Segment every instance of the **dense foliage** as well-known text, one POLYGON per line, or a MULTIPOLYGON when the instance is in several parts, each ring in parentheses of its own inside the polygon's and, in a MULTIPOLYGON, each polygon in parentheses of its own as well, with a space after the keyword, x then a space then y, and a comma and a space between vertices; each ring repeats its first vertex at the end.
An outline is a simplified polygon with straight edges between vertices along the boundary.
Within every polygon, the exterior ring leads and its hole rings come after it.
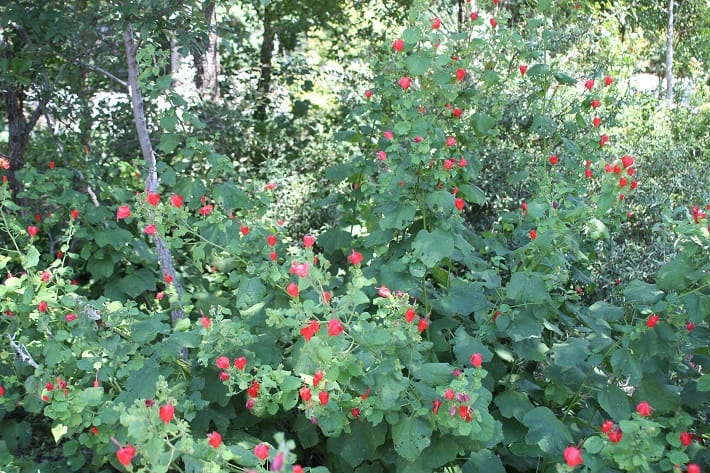
MULTIPOLYGON (((204 102, 184 97, 167 69, 171 52, 167 25, 142 18, 134 4, 99 21, 138 26, 140 79, 158 161, 159 189, 146 189, 147 167, 138 160, 129 98, 108 94, 94 107, 99 80, 72 81, 77 93, 46 102, 45 119, 28 142, 22 165, 1 158, 6 178, 0 192, 1 266, 7 275, 0 287, 2 346, 0 353, 0 460, 2 471, 309 471, 313 472, 546 471, 708 471, 708 435, 710 263, 707 109, 702 82, 690 101, 672 108, 627 87, 627 67, 614 57, 584 56, 583 45, 613 42, 585 24, 588 11, 563 2, 543 2, 436 9, 418 1, 379 44, 368 46, 368 66, 332 72, 352 87, 331 87, 304 55, 284 56, 283 83, 268 98, 270 116, 255 115, 257 77, 249 76, 252 87, 222 83, 222 101, 204 102), (316 90, 333 102, 317 104, 316 90), (78 127, 52 125, 57 117, 78 127)), ((55 77, 58 88, 70 67, 49 53, 66 50, 60 40, 46 46, 40 68, 21 64, 28 50, 16 48, 3 85, 8 98, 20 90, 50 93, 43 78, 55 77)), ((172 29, 179 41, 202 41, 211 29, 189 8, 172 29)), ((224 50, 225 64, 247 76, 242 56, 257 48, 224 50)), ((241 20, 254 22, 261 9, 244 1, 241 20)), ((347 30, 330 28, 318 43, 325 48, 347 30)), ((116 42, 115 34, 97 38, 82 30, 99 49, 116 42)), ((294 34, 309 30, 314 23, 293 19, 294 34)), ((85 2, 85 12, 108 13, 106 5, 85 2)), ((3 29, 22 18, 9 8, 3 29)))

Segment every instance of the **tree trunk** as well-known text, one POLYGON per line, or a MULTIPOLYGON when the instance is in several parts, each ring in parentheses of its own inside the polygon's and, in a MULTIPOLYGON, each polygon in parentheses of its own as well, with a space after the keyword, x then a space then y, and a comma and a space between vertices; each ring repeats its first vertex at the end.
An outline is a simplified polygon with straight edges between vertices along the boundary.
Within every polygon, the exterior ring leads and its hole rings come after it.
POLYGON ((208 1, 204 6, 203 13, 208 30, 208 38, 206 43, 192 48, 192 53, 195 69, 194 82, 195 86, 202 96, 212 101, 218 101, 220 97, 218 77, 220 69, 218 46, 218 37, 215 27, 216 22, 215 5, 215 1, 208 1))
MULTIPOLYGON (((158 193, 158 182, 156 160, 150 140, 150 136, 145 117, 142 95, 138 82, 138 67, 136 57, 137 49, 132 28, 128 26, 124 32, 124 44, 126 52, 128 71, 128 84, 135 124, 141 151, 147 167, 146 188, 146 193, 158 193)), ((178 307, 172 310, 172 320, 173 324, 185 316, 182 306, 182 297, 183 289, 177 277, 172 261, 171 252, 164 240, 160 236, 154 235, 154 241, 159 262, 163 275, 171 277, 178 293, 178 307)), ((187 353, 183 349, 182 356, 186 357, 187 353)))
POLYGON ((5 105, 8 121, 8 132, 9 136, 8 151, 8 158, 10 162, 10 167, 8 177, 10 189, 12 193, 13 199, 18 205, 22 205, 17 196, 23 189, 22 182, 16 177, 16 172, 24 166, 24 153, 28 143, 30 130, 24 115, 23 105, 24 99, 24 90, 22 86, 6 84, 3 91, 5 105))
POLYGON ((273 13, 270 7, 266 6, 264 11, 263 26, 264 31, 260 54, 260 75, 258 83, 258 101, 254 116, 257 120, 262 121, 266 118, 266 113, 269 103, 269 94, 271 81, 272 63, 275 36, 276 32, 273 23, 273 13))
POLYGON ((665 64, 666 68, 665 72, 666 84, 666 89, 665 98, 671 105, 673 101, 673 51, 674 29, 674 18, 673 14, 674 4, 674 0, 668 0, 668 8, 667 12, 668 20, 666 44, 666 53, 665 64))
POLYGON ((218 101, 220 96, 218 77, 220 69, 218 47, 218 37, 216 29, 215 1, 210 1, 205 6, 203 11, 206 22, 209 29, 207 47, 204 54, 202 89, 203 95, 212 101, 218 101))

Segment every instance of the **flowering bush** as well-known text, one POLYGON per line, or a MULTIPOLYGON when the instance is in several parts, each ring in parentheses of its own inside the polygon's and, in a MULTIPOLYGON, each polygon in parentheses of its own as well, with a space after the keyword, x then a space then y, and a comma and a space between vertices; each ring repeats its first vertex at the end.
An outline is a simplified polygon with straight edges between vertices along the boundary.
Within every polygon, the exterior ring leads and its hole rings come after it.
MULTIPOLYGON (((251 191, 215 175, 210 186, 188 176, 156 193, 121 192, 111 207, 90 204, 82 194, 63 193, 51 217, 30 225, 2 187, 2 224, 9 251, 0 261, 8 276, 0 287, 6 348, 0 362, 0 423, 8 435, 0 445, 0 459, 8 471, 21 471, 30 439, 21 432, 30 418, 44 425, 67 469, 99 471, 383 471, 426 472, 452 466, 467 471, 674 471, 697 471, 708 462, 704 444, 708 374, 703 374, 710 303, 707 220, 703 208, 665 222, 677 241, 677 252, 662 263, 653 280, 605 281, 595 280, 594 264, 623 232, 641 175, 633 150, 622 151, 621 137, 607 135, 604 123, 613 115, 615 80, 608 74, 567 70, 555 60, 545 61, 554 45, 531 42, 545 23, 542 3, 518 29, 499 9, 469 13, 463 23, 419 7, 412 10, 409 27, 382 46, 373 64, 376 74, 353 113, 354 128, 338 134, 357 150, 352 161, 329 169, 326 175, 339 190, 340 221, 327 230, 293 242, 279 222, 262 219, 274 202, 275 183, 251 191), (508 185, 525 193, 525 200, 496 202, 482 178, 495 166, 505 170, 508 185), (149 245, 159 236, 174 253, 177 278, 154 257, 149 245)), ((25 179, 61 189, 61 167, 42 172, 27 166, 25 179)))

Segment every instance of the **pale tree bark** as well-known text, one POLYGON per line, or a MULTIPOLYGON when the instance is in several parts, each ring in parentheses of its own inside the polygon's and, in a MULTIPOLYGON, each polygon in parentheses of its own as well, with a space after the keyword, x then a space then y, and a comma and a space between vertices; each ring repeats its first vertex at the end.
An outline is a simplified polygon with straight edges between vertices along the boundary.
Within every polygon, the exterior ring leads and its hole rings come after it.
POLYGON ((203 8, 203 14, 208 30, 208 35, 207 40, 202 47, 195 47, 192 51, 195 69, 194 82, 196 87, 203 97, 212 101, 219 101, 220 95, 218 78, 220 70, 220 66, 218 50, 218 37, 215 26, 216 22, 215 1, 207 1, 203 8))
MULTIPOLYGON (((158 193, 158 183, 156 159, 150 140, 150 136, 145 117, 142 95, 138 82, 139 71, 136 56, 138 47, 135 42, 133 29, 129 25, 124 32, 124 44, 126 52, 128 71, 128 84, 135 124, 141 152, 147 167, 146 180, 146 193, 158 193)), ((183 289, 173 265, 171 252, 164 240, 158 235, 154 235, 153 239, 162 273, 171 277, 178 294, 178 306, 172 310, 172 320, 173 324, 185 316, 182 306, 183 289)), ((183 358, 187 353, 183 350, 183 358)))
POLYGON ((665 98, 671 105, 673 101, 673 84, 674 80, 673 75, 673 51, 674 29, 674 16, 673 12, 674 6, 674 0, 668 0, 667 14, 668 20, 666 40, 665 74, 666 82, 666 89, 665 98))

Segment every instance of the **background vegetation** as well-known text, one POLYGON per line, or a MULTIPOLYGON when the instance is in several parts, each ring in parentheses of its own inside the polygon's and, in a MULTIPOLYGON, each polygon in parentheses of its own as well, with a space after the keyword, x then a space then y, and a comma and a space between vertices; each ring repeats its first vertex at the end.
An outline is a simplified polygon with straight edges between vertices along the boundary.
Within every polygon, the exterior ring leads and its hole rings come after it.
POLYGON ((102 1, 42 2, 19 0, 0 6, 0 165, 2 173, 0 323, 0 471, 368 471, 707 471, 710 269, 707 213, 710 209, 710 84, 707 69, 710 8, 706 1, 659 2, 471 1, 102 1), (666 89, 671 64, 675 86, 666 89))

